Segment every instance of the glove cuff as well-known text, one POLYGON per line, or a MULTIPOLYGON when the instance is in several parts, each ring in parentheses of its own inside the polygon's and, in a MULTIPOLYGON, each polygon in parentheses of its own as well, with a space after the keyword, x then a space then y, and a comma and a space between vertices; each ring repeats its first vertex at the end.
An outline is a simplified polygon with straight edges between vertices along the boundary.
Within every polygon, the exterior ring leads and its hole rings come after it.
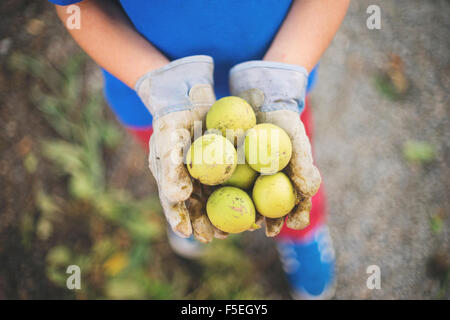
POLYGON ((288 110, 301 113, 304 107, 304 102, 308 77, 308 73, 305 68, 300 66, 277 62, 263 61, 249 61, 234 66, 230 71, 230 90, 232 95, 239 95, 249 90, 256 89, 260 90, 264 95, 263 102, 259 109, 260 112, 267 112, 281 110, 288 110))
POLYGON ((168 64, 158 69, 149 72, 142 76, 137 82, 135 86, 136 92, 152 115, 156 119, 170 113, 191 109, 206 103, 212 104, 214 100, 213 81, 213 60, 210 56, 202 55, 196 55, 175 60, 168 64), (202 101, 192 101, 191 97, 200 97, 202 101))
POLYGON ((153 76, 155 76, 164 72, 182 65, 197 63, 205 63, 213 65, 213 58, 209 56, 205 55, 193 55, 195 56, 190 56, 171 61, 170 63, 155 70, 153 70, 141 76, 136 83, 134 88, 136 92, 139 92, 139 89, 143 81, 153 76))
POLYGON ((307 78, 308 74, 307 70, 303 67, 298 65, 294 65, 285 63, 268 61, 258 60, 253 60, 238 64, 234 66, 230 69, 230 76, 236 72, 242 71, 254 68, 266 68, 280 70, 296 71, 302 74, 307 78))

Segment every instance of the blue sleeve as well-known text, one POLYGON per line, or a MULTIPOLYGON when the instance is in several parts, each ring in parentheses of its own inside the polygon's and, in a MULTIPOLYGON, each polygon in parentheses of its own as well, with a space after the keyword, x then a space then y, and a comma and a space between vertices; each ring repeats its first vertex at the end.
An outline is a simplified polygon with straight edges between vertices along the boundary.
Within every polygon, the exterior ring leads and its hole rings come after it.
POLYGON ((307 93, 311 93, 309 92, 315 87, 317 80, 317 70, 319 66, 319 62, 312 70, 309 74, 307 86, 307 90, 306 88, 307 93))
POLYGON ((50 2, 57 5, 61 5, 64 6, 73 4, 78 3, 84 0, 47 0, 50 2))

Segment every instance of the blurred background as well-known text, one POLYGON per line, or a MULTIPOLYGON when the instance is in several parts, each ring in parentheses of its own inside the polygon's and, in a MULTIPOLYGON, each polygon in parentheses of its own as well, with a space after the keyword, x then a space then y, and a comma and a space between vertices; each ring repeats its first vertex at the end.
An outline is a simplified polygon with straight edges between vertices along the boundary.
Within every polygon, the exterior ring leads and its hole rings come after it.
MULTIPOLYGON (((164 222, 145 152, 120 126, 102 99, 102 76, 93 62, 79 49, 58 20, 52 6, 45 1, 3 0, 0 4, 1 19, 0 24, 0 299, 102 299, 106 298, 157 299, 289 299, 288 289, 273 242, 260 231, 233 236, 224 241, 213 241, 205 257, 195 262, 176 257, 167 243, 164 222), (69 264, 79 265, 82 271, 82 290, 68 290, 66 269, 69 264)), ((315 153, 328 195, 329 223, 337 254, 337 299, 449 299, 450 266, 449 218, 450 202, 450 104, 449 100, 450 84, 450 1, 353 1, 343 25, 321 62, 318 83, 311 98, 315 121, 315 153), (367 8, 372 3, 381 7, 381 31, 366 28, 367 8), (378 265, 381 271, 381 290, 369 290, 366 285, 369 265, 378 265)))

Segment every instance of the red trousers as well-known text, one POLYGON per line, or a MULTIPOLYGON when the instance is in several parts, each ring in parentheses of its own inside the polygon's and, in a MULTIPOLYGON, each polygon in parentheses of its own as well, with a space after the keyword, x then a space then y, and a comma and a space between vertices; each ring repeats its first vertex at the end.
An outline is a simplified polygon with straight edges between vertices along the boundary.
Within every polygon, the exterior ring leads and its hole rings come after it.
MULTIPOLYGON (((285 224, 277 238, 281 239, 302 240, 306 240, 313 230, 325 222, 326 215, 325 214, 326 210, 325 203, 325 197, 322 184, 317 193, 312 199, 312 207, 310 215, 310 225, 306 228, 302 230, 295 230, 288 228, 285 224)), ((305 108, 300 117, 305 127, 306 132, 310 139, 313 143, 313 119, 310 107, 309 106, 309 100, 307 97, 305 105, 305 108)), ((137 139, 142 145, 142 146, 148 150, 148 142, 153 131, 152 127, 147 128, 127 128, 137 139)))

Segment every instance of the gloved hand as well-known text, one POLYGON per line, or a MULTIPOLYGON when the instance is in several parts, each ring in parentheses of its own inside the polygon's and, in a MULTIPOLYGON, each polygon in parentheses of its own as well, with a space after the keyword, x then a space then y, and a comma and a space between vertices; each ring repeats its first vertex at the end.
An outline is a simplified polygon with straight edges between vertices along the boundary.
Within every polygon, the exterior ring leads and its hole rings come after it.
POLYGON ((194 231, 194 235, 199 241, 206 242, 212 241, 213 237, 223 238, 227 235, 216 228, 210 223, 205 210, 207 197, 210 192, 206 187, 192 181, 183 163, 184 155, 193 135, 195 124, 204 128, 204 119, 208 110, 215 101, 215 96, 213 88, 213 70, 214 66, 212 58, 208 56, 192 56, 176 60, 161 68, 150 72, 141 77, 134 88, 143 102, 153 116, 153 132, 149 144, 149 167, 157 182, 160 200, 167 220, 176 234, 183 237, 189 237, 194 231))
MULTIPOLYGON (((311 198, 318 190, 321 182, 321 178, 318 169, 314 166, 310 142, 299 116, 303 109, 308 75, 306 70, 299 66, 267 61, 249 61, 234 66, 230 71, 230 86, 231 94, 239 96, 248 101, 255 111, 258 123, 273 123, 286 131, 292 142, 292 157, 288 165, 284 170, 292 181, 298 197, 297 204, 288 216, 286 223, 289 228, 296 229, 303 229, 309 225, 309 213, 311 209, 311 198)), ((284 223, 285 217, 275 219, 265 218, 267 236, 274 236, 279 233, 284 223)))

